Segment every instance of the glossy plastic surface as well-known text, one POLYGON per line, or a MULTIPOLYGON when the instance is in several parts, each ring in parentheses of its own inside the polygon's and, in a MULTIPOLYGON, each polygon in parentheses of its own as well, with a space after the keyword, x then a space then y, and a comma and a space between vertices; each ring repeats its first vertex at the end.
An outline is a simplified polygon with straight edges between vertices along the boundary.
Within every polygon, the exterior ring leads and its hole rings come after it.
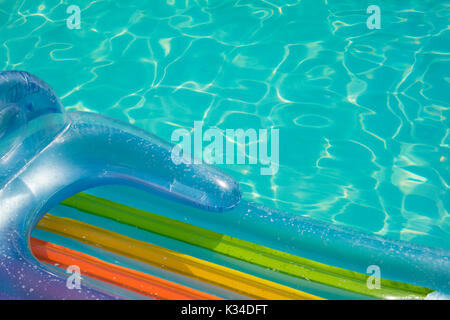
POLYGON ((120 298, 124 296, 96 287, 85 286, 82 290, 68 290, 66 286, 67 275, 50 272, 32 256, 30 249, 29 238, 31 230, 47 211, 64 199, 78 192, 92 187, 110 184, 121 184, 135 187, 205 210, 205 214, 214 214, 231 209, 240 201, 241 194, 238 183, 229 176, 208 165, 174 164, 171 159, 172 145, 144 131, 124 123, 94 113, 64 112, 62 105, 50 87, 41 80, 26 72, 7 71, 0 73, 0 298, 18 299, 25 298, 44 298, 48 299, 71 298, 81 299, 110 298, 120 298))

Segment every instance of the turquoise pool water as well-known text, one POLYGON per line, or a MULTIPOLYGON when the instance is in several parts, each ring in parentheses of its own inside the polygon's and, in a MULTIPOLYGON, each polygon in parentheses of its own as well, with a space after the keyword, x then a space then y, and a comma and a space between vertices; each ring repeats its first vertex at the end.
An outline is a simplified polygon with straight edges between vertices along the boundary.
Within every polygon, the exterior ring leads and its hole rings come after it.
POLYGON ((273 207, 393 238, 450 249, 450 130, 449 125, 450 71, 450 2, 441 0, 385 1, 316 0, 286 1, 147 1, 110 0, 84 1, 22 1, 0 0, 0 69, 27 70, 51 84, 68 110, 82 110, 102 113, 134 124, 169 140, 173 131, 179 127, 192 128, 196 120, 203 120, 205 128, 238 129, 278 128, 280 137, 279 168, 277 175, 261 176, 259 165, 218 165, 240 181, 245 198, 273 207), (381 9, 381 29, 369 30, 366 25, 368 5, 379 5, 381 9), (68 5, 81 7, 81 29, 69 29, 66 24, 68 5))

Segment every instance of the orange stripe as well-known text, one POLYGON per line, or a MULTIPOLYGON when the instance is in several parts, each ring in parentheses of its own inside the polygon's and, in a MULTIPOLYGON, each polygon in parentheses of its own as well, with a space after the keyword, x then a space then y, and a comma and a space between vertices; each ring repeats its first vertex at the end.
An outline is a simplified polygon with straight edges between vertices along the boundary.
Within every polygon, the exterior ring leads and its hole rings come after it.
POLYGON ((159 300, 221 300, 221 298, 181 285, 131 269, 109 263, 89 255, 35 238, 31 238, 31 246, 33 254, 40 260, 62 268, 66 268, 71 265, 76 265, 81 269, 83 274, 99 280, 119 286, 159 300))

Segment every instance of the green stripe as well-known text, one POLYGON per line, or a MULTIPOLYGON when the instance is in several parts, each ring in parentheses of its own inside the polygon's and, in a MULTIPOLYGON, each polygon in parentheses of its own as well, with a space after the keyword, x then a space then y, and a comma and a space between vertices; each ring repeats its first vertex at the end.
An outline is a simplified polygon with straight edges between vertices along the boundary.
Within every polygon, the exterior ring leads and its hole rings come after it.
POLYGON ((385 279, 381 279, 381 289, 367 289, 366 282, 369 276, 364 274, 320 263, 280 251, 215 232, 162 216, 83 193, 80 193, 62 202, 62 204, 88 213, 107 218, 151 232, 168 237, 218 253, 298 278, 308 280, 329 286, 380 299, 422 299, 433 290, 417 286, 385 279))

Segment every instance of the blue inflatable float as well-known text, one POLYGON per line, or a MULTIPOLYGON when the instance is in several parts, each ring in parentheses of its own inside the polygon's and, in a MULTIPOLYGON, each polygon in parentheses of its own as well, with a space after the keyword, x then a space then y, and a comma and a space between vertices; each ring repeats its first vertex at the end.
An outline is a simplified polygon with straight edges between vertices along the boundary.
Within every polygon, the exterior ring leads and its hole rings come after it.
POLYGON ((125 123, 93 113, 66 112, 51 88, 41 80, 26 72, 7 71, 0 74, 0 299, 107 299, 126 298, 128 294, 106 289, 93 283, 82 290, 68 290, 66 286, 67 275, 55 272, 35 259, 30 250, 30 233, 45 213, 65 199, 81 191, 105 185, 122 185, 141 189, 162 198, 179 203, 176 209, 164 208, 168 217, 180 220, 187 217, 192 224, 288 253, 363 273, 372 265, 381 266, 385 278, 429 288, 444 294, 449 294, 450 272, 449 252, 445 250, 421 246, 406 242, 394 241, 321 222, 312 219, 265 207, 242 200, 238 182, 228 175, 211 166, 181 163, 177 165, 171 161, 172 145, 149 133, 125 123))

